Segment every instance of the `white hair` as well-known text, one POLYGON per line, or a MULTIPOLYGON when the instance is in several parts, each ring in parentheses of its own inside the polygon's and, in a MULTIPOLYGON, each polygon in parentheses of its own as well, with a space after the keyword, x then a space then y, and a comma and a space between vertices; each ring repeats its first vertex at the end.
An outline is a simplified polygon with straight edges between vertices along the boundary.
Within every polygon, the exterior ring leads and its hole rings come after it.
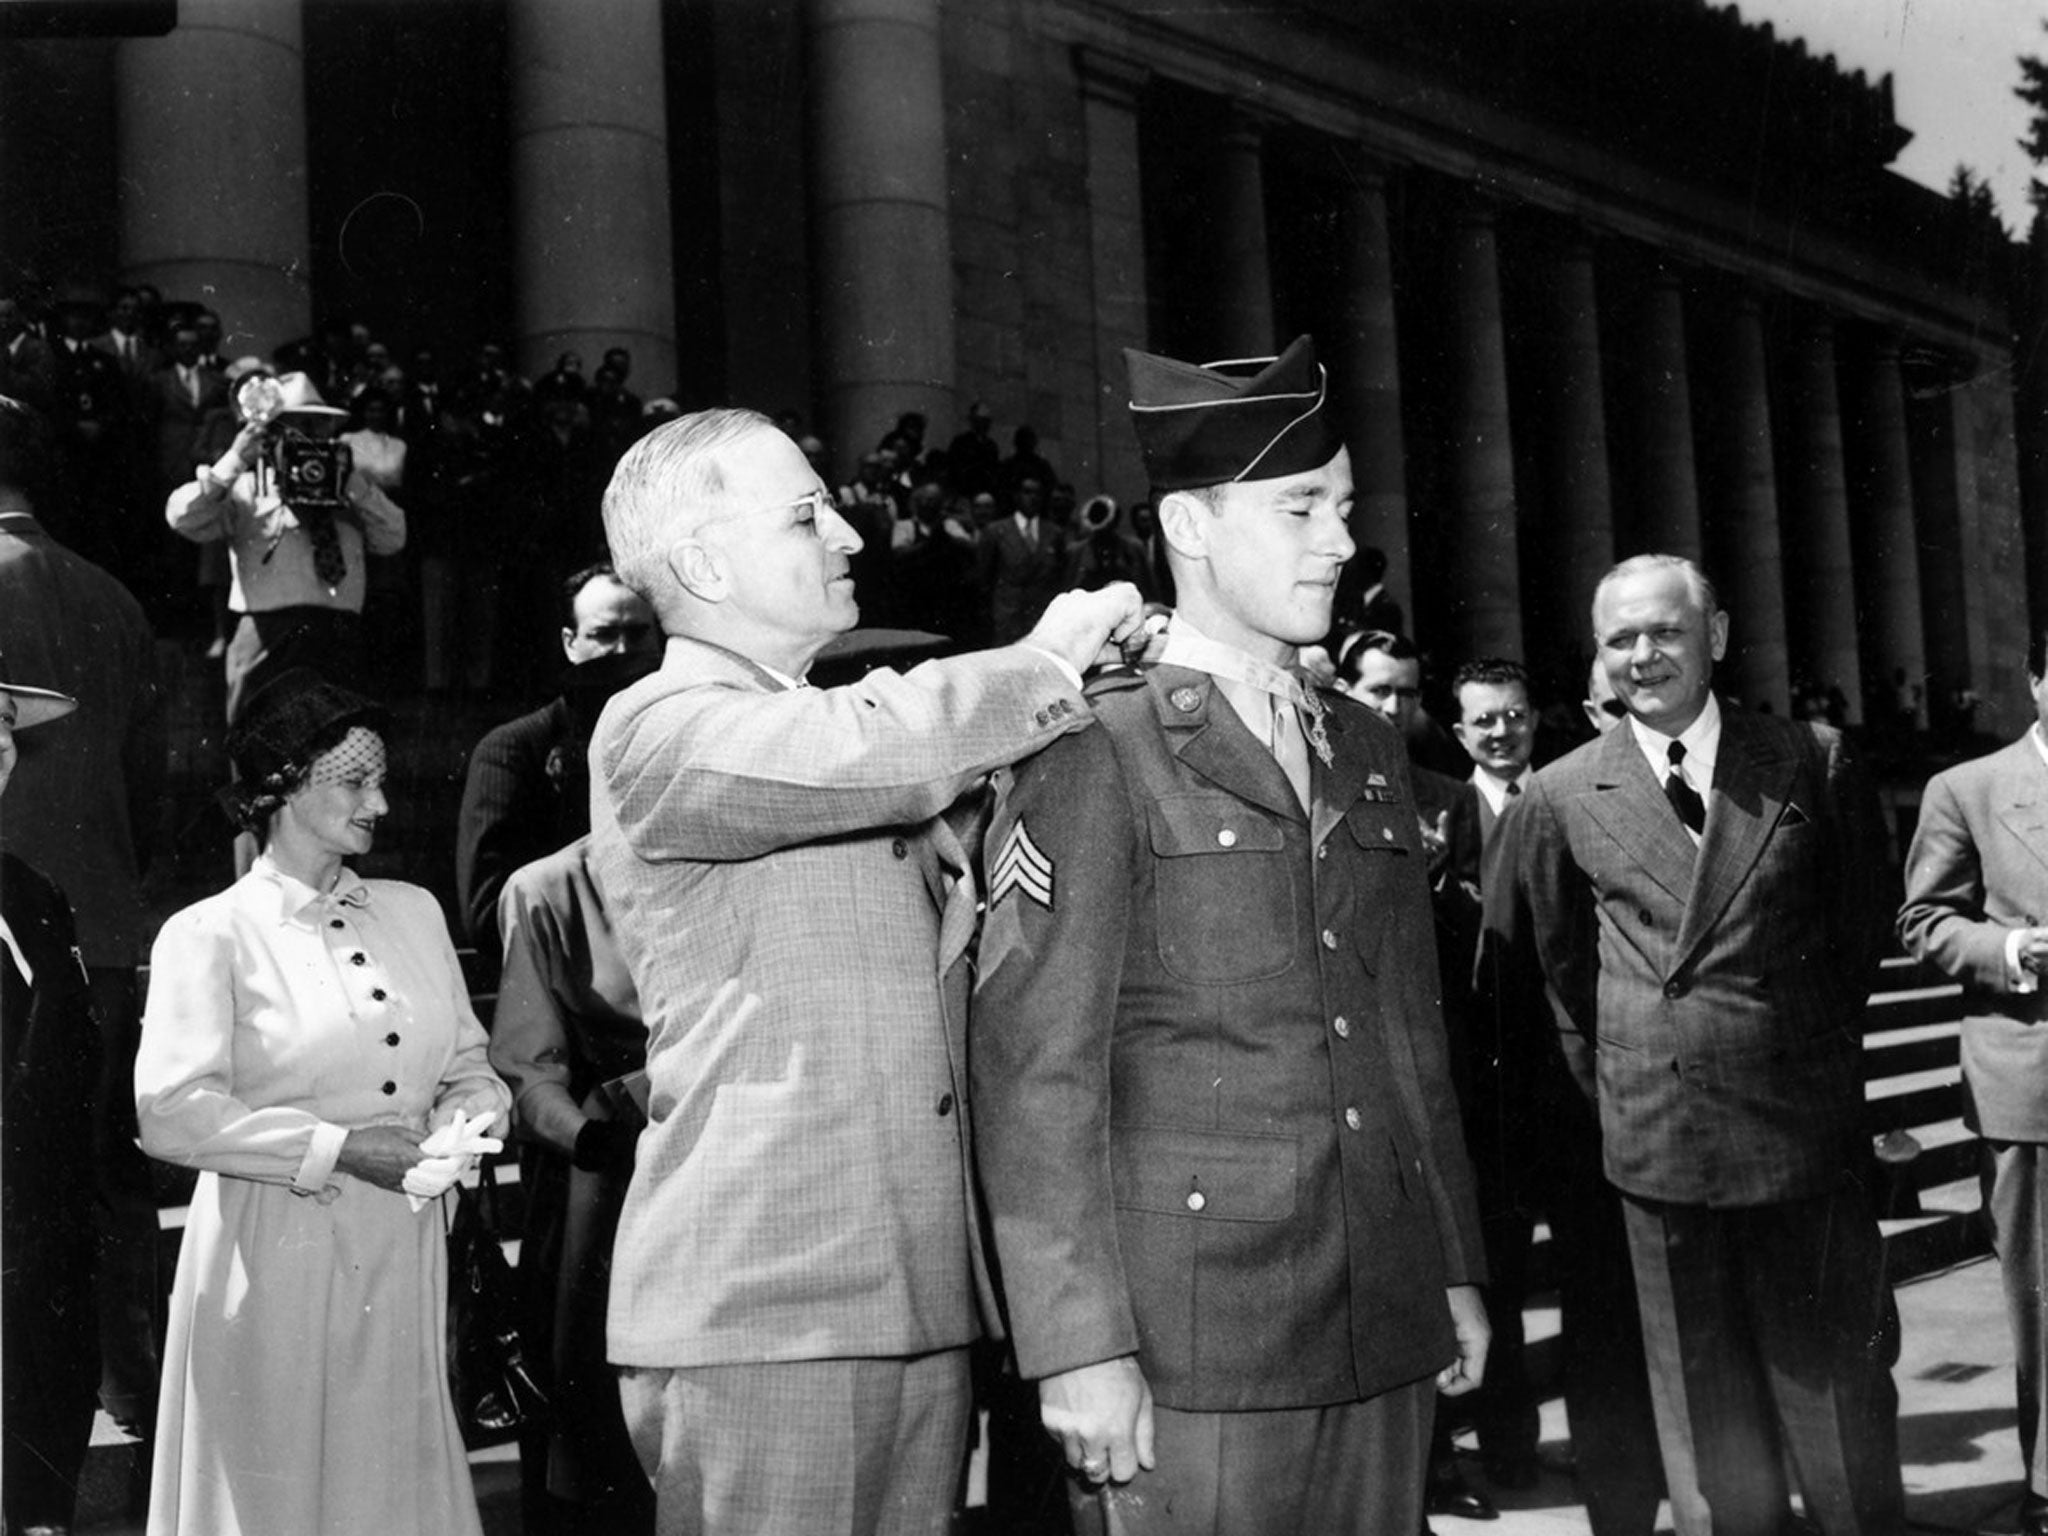
POLYGON ((612 561, 620 581, 646 599, 668 630, 674 583, 667 563, 670 548, 716 514, 726 486, 718 451, 758 430, 775 430, 773 422, 759 412, 741 408, 716 408, 684 415, 657 428, 634 444, 620 460, 603 497, 603 519, 612 561))

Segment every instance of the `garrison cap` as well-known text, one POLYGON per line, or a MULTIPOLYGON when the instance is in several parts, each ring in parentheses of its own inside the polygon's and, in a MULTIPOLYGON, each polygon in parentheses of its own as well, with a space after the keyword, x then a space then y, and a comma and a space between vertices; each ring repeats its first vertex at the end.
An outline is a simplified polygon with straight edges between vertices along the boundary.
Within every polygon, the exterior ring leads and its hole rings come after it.
POLYGON ((1304 333, 1276 357, 1228 360, 1196 365, 1126 348, 1132 420, 1152 485, 1162 491, 1194 489, 1227 483, 1276 478, 1322 467, 1344 446, 1327 407, 1327 375, 1315 358, 1312 339, 1304 333))

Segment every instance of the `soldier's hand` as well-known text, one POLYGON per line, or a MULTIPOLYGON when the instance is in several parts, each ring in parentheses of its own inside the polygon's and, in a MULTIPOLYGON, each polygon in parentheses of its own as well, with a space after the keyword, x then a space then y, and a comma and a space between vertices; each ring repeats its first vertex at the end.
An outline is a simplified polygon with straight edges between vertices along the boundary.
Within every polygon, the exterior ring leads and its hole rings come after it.
POLYGON ((1482 1384, 1491 1335, 1491 1330, 1480 1289, 1473 1284, 1446 1287, 1447 1303, 1452 1317, 1458 1352, 1457 1357, 1437 1374, 1436 1387, 1444 1396, 1459 1396, 1477 1389, 1482 1384))
POLYGON ((1045 1378, 1039 1383, 1042 1421, 1048 1433, 1062 1445, 1067 1464, 1092 1484, 1129 1482, 1140 1468, 1150 1471, 1154 1466, 1153 1395, 1134 1356, 1122 1356, 1045 1378))
POLYGON ((1101 662, 1119 659, 1116 644, 1136 632, 1142 619, 1143 601, 1136 587, 1128 582, 1113 582, 1096 592, 1072 591, 1056 595, 1023 643, 1062 657, 1080 673, 1101 662))

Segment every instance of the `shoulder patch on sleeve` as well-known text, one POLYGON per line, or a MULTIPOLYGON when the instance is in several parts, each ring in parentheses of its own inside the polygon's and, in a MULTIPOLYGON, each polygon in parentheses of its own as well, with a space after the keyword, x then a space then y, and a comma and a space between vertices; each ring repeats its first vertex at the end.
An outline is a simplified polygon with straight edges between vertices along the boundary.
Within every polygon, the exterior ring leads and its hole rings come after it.
POLYGON ((1025 822, 1020 818, 1011 829, 991 866, 989 904, 992 909, 1014 890, 1050 911, 1054 908, 1055 867, 1052 860, 1042 852, 1030 835, 1025 822))

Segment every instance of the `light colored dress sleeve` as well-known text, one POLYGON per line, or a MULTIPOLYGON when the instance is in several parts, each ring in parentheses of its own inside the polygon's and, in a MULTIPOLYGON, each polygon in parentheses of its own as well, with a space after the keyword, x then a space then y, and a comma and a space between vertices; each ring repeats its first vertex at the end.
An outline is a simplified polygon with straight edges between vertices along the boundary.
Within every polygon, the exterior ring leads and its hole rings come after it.
POLYGON ((148 1006, 135 1072, 139 1127, 144 1151, 165 1161, 315 1192, 329 1182, 348 1128, 292 1105, 252 1106, 235 1097, 233 1063, 236 1025, 237 937, 218 906, 203 903, 171 917, 153 945, 148 1006))

